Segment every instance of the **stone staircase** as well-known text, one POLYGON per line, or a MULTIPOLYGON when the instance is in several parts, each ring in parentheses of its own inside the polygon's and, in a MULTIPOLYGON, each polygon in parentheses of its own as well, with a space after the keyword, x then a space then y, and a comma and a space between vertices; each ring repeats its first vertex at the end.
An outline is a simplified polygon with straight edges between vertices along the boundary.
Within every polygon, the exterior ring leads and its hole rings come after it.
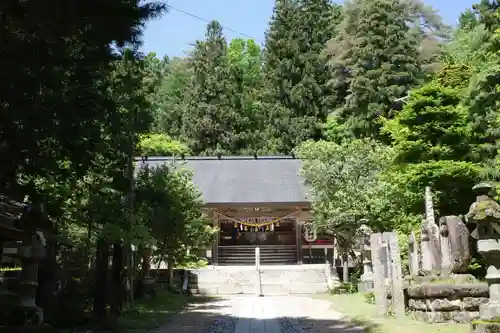
POLYGON ((275 295, 308 294, 319 294, 328 292, 327 281, 324 270, 324 264, 316 265, 277 265, 260 267, 260 274, 257 273, 255 266, 211 266, 206 268, 193 270, 190 271, 189 290, 195 294, 219 295, 242 294, 258 294, 260 285, 262 295, 266 296, 275 295))
POLYGON ((300 265, 292 266, 287 269, 277 266, 273 266, 261 267, 260 273, 262 293, 264 295, 313 294, 320 294, 328 292, 327 281, 325 274, 325 268, 324 264, 319 264, 317 265, 300 265))
MULTIPOLYGON (((286 245, 278 246, 275 245, 271 246, 259 246, 260 250, 260 265, 282 265, 297 264, 297 252, 295 244, 290 246, 286 245)), ((218 250, 218 263, 223 266, 232 265, 230 266, 239 265, 255 265, 255 250, 256 246, 221 246, 218 250)))

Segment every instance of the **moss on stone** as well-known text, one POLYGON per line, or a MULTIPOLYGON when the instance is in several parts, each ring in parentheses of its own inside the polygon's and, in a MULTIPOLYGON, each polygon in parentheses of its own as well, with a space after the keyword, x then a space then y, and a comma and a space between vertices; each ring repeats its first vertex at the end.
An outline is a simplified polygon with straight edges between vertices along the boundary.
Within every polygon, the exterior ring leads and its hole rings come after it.
POLYGON ((484 320, 478 319, 479 320, 474 320, 470 323, 475 324, 485 324, 500 325, 500 318, 496 318, 492 320, 484 320))
POLYGON ((484 220, 490 217, 500 218, 500 206, 497 202, 492 199, 488 199, 486 200, 477 202, 473 210, 469 212, 468 217, 473 220, 476 221, 484 220))

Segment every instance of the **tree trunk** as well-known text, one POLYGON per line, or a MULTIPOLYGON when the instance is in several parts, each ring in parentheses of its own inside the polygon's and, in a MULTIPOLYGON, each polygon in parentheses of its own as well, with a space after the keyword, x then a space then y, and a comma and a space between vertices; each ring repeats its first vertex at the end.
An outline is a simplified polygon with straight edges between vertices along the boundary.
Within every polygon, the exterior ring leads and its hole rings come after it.
POLYGON ((173 287, 174 287, 175 283, 174 282, 174 272, 173 268, 174 262, 174 258, 172 254, 170 252, 167 256, 167 263, 168 281, 170 286, 173 287))
POLYGON ((97 242, 96 261, 96 275, 95 290, 93 306, 94 322, 94 327, 96 332, 99 332, 106 328, 106 319, 107 293, 107 278, 109 251, 109 246, 106 240, 100 237, 97 242))
POLYGON ((120 314, 122 309, 123 295, 123 286, 122 275, 124 263, 123 256, 123 248, 121 244, 113 244, 113 254, 111 272, 111 281, 112 285, 110 287, 111 293, 110 306, 111 318, 112 327, 116 327, 116 322, 120 314))

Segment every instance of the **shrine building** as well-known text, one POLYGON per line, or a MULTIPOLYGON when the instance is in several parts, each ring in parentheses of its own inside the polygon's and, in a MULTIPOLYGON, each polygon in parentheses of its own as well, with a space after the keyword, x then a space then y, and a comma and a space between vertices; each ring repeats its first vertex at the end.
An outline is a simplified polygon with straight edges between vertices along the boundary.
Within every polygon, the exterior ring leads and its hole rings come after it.
POLYGON ((174 162, 177 166, 191 170, 193 174, 193 182, 203 195, 203 212, 220 231, 215 234, 212 249, 207 249, 207 256, 213 265, 250 265, 255 263, 255 248, 260 247, 261 265, 286 264, 323 263, 325 259, 324 248, 333 248, 333 243, 329 238, 311 234, 305 226, 312 220, 311 207, 311 193, 300 175, 301 161, 291 156, 217 156, 215 157, 187 157, 181 158, 167 157, 149 157, 136 160, 139 167, 154 167, 174 162))

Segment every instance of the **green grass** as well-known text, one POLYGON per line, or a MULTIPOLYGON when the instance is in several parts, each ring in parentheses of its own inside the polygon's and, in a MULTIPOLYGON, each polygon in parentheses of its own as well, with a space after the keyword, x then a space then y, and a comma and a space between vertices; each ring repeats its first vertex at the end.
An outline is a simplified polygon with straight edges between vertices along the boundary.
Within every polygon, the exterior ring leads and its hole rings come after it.
POLYGON ((119 331, 149 330, 159 327, 168 323, 172 317, 174 315, 187 308, 191 304, 207 302, 210 298, 206 297, 172 293, 165 290, 160 290, 155 297, 137 300, 131 308, 124 311, 118 320, 118 324, 121 330, 119 331))
POLYGON ((351 319, 354 324, 364 328, 366 333, 470 333, 470 326, 466 324, 428 324, 415 320, 408 316, 403 319, 390 318, 379 318, 376 313, 376 306, 365 302, 365 297, 361 294, 344 294, 342 295, 335 295, 321 296, 322 299, 326 299, 332 302, 332 307, 336 310, 344 314, 351 319))

